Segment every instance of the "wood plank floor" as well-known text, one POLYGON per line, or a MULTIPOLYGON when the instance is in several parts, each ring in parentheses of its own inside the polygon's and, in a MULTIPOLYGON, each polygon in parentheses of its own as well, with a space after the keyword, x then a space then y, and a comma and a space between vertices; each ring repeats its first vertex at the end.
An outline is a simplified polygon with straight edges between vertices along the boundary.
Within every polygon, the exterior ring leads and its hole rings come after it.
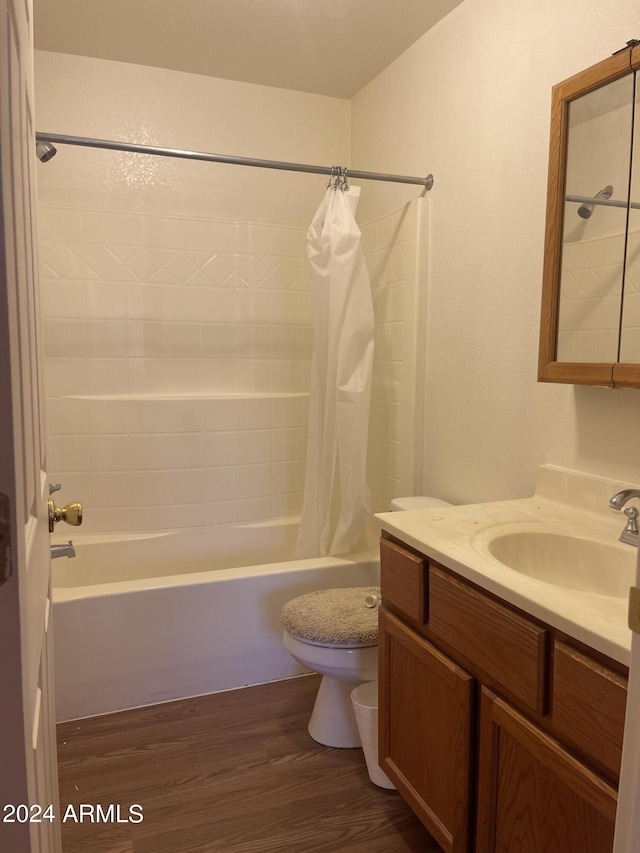
POLYGON ((320 678, 312 676, 60 724, 57 728, 61 813, 71 804, 78 815, 80 804, 120 805, 120 820, 127 820, 131 804, 141 804, 144 817, 141 823, 75 822, 71 813, 62 825, 63 853, 351 853, 440 853, 440 848, 396 792, 375 787, 367 776, 362 750, 325 748, 311 740, 306 728, 320 678))

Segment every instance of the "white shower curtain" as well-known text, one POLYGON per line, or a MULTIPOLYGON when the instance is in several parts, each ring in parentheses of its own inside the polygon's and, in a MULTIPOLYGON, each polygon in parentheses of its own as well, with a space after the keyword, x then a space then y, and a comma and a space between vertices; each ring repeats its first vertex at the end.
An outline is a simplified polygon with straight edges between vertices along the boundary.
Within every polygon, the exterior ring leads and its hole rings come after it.
POLYGON ((369 493, 366 481, 367 442, 374 344, 373 340, 374 318, 369 278, 360 243, 360 231, 354 218, 361 188, 353 187, 346 191, 329 187, 306 233, 314 329, 309 428, 303 508, 296 552, 298 558, 347 554, 365 548, 369 493))

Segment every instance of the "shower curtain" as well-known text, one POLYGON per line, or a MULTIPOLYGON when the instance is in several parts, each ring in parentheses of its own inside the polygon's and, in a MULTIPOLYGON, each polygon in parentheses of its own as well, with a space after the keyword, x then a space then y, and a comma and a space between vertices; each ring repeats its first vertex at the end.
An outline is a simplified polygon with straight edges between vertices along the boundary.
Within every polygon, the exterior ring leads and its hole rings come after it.
POLYGON ((354 218, 361 188, 337 189, 330 185, 306 233, 314 329, 309 425, 303 508, 296 552, 298 558, 345 555, 365 548, 369 493, 365 478, 369 413, 374 345, 373 339, 374 317, 369 279, 360 242, 360 231, 354 218))

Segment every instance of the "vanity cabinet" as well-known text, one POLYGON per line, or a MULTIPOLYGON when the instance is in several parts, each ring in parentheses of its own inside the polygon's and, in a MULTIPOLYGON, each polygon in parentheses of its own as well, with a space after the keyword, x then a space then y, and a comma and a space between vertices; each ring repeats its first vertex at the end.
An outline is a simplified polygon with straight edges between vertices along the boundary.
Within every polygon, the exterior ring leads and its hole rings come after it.
POLYGON ((432 561, 407 546, 386 536, 381 540, 380 679, 379 754, 381 766, 442 848, 453 853, 512 853, 607 853, 612 849, 626 697, 626 668, 601 656, 432 561))

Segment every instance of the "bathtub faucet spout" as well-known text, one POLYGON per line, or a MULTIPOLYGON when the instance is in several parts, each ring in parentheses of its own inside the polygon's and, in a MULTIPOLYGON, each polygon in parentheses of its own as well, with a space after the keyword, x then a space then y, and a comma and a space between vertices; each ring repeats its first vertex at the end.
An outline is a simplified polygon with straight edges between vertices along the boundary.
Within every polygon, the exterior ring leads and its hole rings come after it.
POLYGON ((51 558, 54 559, 65 556, 68 558, 72 558, 76 556, 76 553, 72 542, 70 539, 68 544, 56 545, 51 545, 51 558))

